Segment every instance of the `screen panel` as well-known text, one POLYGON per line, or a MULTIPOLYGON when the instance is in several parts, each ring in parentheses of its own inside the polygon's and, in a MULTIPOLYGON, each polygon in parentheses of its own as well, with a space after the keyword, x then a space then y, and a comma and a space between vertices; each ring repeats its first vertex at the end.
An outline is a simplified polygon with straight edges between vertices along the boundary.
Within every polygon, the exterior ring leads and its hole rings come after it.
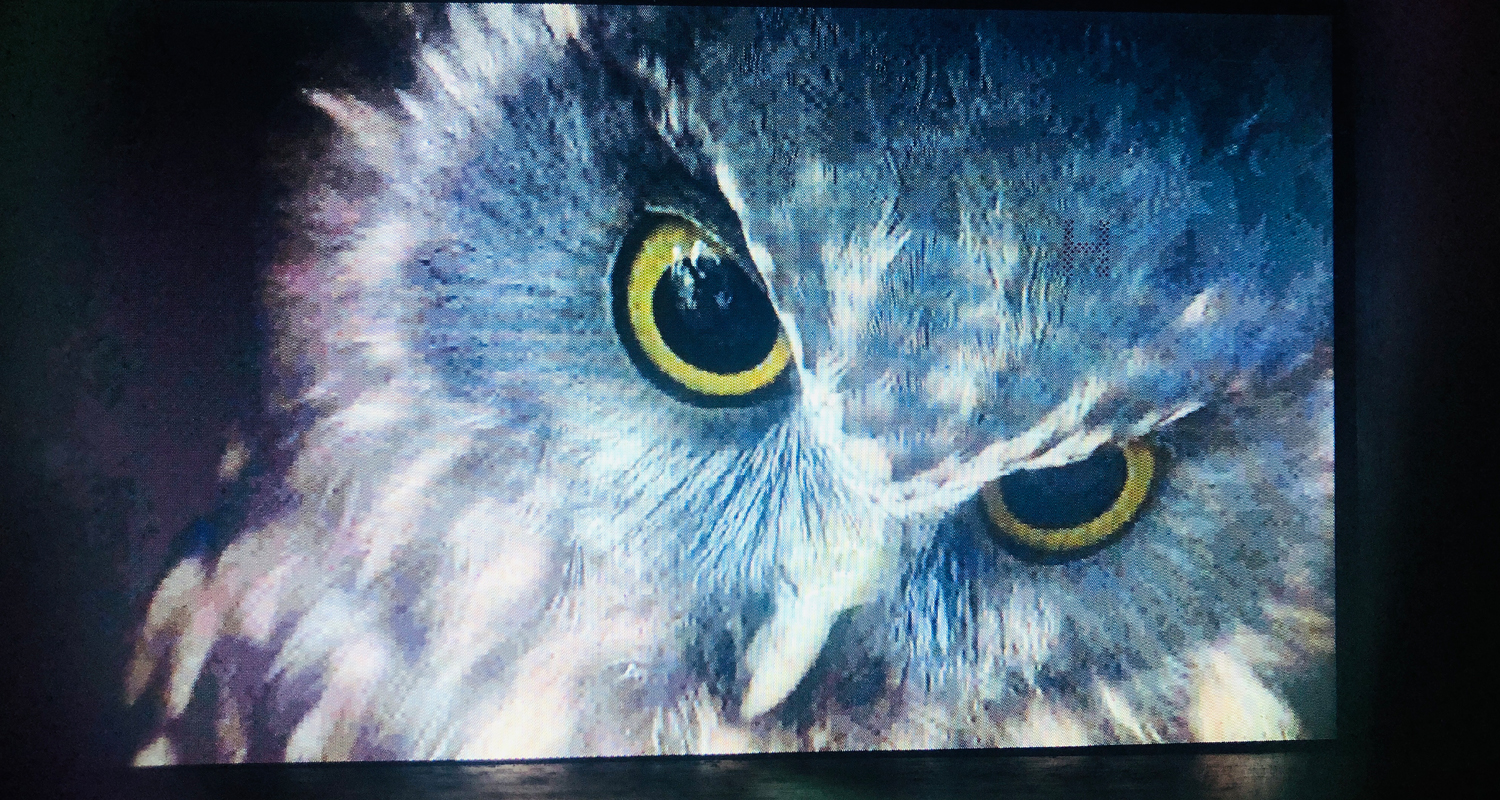
POLYGON ((278 202, 275 255, 263 266, 264 410, 238 425, 213 473, 224 502, 178 535, 140 626, 123 688, 148 725, 135 762, 486 759, 808 750, 931 749, 1307 738, 1332 735, 1333 444, 1331 325, 1331 132, 1326 18, 816 10, 483 7, 375 13, 407 36, 385 85, 368 79, 305 93, 317 120, 267 144, 293 187, 278 202))

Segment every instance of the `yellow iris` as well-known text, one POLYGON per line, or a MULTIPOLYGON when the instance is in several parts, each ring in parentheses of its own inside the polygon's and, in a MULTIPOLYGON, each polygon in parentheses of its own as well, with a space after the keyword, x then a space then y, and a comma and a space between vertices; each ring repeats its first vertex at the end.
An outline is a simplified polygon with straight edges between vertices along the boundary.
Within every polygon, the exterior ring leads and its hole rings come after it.
POLYGON ((668 378, 690 391, 704 395, 723 397, 746 395, 769 385, 784 371, 790 360, 790 347, 785 331, 779 331, 774 342, 759 363, 745 370, 727 374, 709 371, 687 362, 669 346, 657 324, 654 300, 660 282, 671 267, 697 248, 703 253, 721 260, 730 260, 730 251, 695 225, 682 219, 668 219, 655 224, 629 260, 626 305, 629 328, 647 359, 668 378))
POLYGON ((1015 541, 1034 550, 1052 554, 1063 554, 1097 545, 1128 524, 1143 504, 1150 489, 1155 471, 1155 456, 1150 446, 1142 440, 1136 439, 1119 446, 1125 458, 1126 476, 1117 496, 1103 513, 1079 525, 1062 528, 1043 528, 1021 521, 1006 503, 1000 480, 991 481, 982 488, 980 494, 983 507, 994 525, 1015 541))

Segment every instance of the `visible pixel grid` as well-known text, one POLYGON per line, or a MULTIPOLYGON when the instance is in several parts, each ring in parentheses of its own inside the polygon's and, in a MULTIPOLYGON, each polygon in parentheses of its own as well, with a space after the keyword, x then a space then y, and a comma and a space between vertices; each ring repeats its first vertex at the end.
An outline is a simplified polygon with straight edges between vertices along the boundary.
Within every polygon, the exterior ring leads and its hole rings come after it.
POLYGON ((310 87, 305 99, 326 114, 266 278, 268 426, 233 444, 220 478, 245 485, 265 452, 253 503, 187 551, 157 586, 125 681, 128 700, 154 710, 136 762, 471 759, 848 749, 918 749, 1280 739, 1332 735, 1333 551, 1332 196, 1327 19, 484 5, 412 12, 411 83, 342 95, 310 87))

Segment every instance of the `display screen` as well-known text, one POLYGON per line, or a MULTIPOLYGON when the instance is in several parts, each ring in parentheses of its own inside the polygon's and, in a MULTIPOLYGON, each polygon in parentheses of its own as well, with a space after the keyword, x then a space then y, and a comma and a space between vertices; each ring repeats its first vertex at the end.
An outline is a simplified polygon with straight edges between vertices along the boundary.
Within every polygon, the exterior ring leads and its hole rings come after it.
POLYGON ((355 77, 306 86, 256 156, 276 185, 270 213, 242 221, 267 231, 255 278, 254 408, 222 429, 223 448, 198 479, 215 487, 211 506, 126 567, 149 577, 115 684, 141 730, 133 763, 492 759, 845 750, 918 750, 1330 738, 1333 733, 1334 562, 1331 75, 1329 18, 949 11, 490 6, 371 10, 365 17, 396 33, 355 77))

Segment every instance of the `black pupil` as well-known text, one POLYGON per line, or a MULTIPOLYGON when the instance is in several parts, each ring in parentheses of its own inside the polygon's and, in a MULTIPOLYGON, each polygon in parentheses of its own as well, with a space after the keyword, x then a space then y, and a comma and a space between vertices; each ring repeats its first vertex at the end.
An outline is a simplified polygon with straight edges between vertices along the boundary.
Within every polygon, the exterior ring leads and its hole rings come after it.
POLYGON ((653 312, 656 325, 668 347, 688 364, 715 374, 733 374, 757 367, 771 350, 779 335, 779 322, 769 300, 734 261, 702 256, 695 262, 685 258, 666 271, 653 291, 653 312))
POLYGON ((1109 445, 1100 448, 1086 460, 1060 467, 1031 471, 1020 471, 1000 478, 1000 489, 1006 506, 1017 519, 1034 527, 1045 529, 1062 529, 1075 527, 1093 520, 1106 512, 1123 490, 1127 477, 1127 466, 1124 454, 1117 446, 1109 445))

